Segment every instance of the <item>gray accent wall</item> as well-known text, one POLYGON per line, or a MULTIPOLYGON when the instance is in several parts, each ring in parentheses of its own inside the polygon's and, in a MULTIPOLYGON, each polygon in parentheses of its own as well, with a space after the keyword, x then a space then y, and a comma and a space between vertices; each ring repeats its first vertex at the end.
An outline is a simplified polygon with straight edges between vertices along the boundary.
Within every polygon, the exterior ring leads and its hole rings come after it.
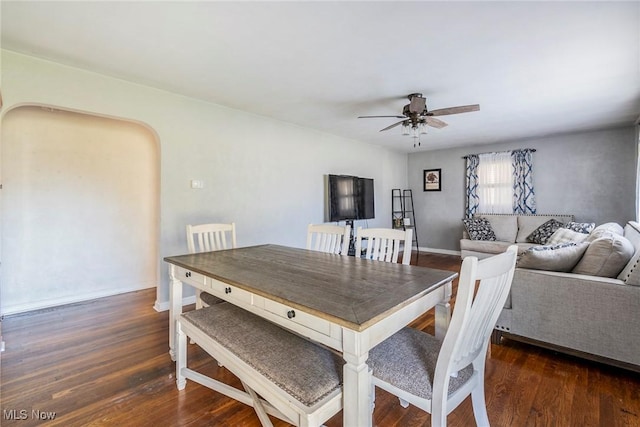
POLYGON ((615 129, 551 136, 497 144, 421 152, 410 154, 408 160, 409 185, 413 192, 417 228, 420 248, 448 251, 459 251, 459 240, 463 229, 461 220, 464 216, 465 172, 464 155, 527 148, 537 149, 534 155, 534 184, 538 214, 573 214, 577 221, 601 223, 614 221, 623 224, 630 220, 635 220, 635 205, 637 144, 634 126, 615 129), (442 168, 442 192, 423 192, 423 169, 442 168))

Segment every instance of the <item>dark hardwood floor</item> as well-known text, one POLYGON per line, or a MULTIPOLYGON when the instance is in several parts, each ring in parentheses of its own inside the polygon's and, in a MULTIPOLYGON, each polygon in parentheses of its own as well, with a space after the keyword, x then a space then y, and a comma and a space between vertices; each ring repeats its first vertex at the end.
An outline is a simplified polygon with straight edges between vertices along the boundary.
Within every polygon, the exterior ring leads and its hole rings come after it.
MULTIPOLYGON (((175 386, 174 365, 168 354, 168 312, 154 312, 155 290, 151 289, 5 318, 2 327, 6 348, 0 359, 1 380, 0 397, 1 407, 0 426, 60 425, 65 426, 260 426, 253 409, 192 382, 180 393, 175 386)), ((502 345, 492 346, 486 369, 486 394, 489 417, 493 426, 640 426, 640 374, 586 361, 506 339, 502 345)), ((430 425, 430 416, 414 407, 403 409, 394 397, 378 390, 374 418, 376 426, 411 426, 430 425)), ((190 363, 208 374, 240 388, 239 382, 226 370, 219 366, 194 344, 189 350, 190 363)), ((422 254, 411 263, 456 271, 460 263, 457 256, 422 254)), ((450 426, 474 426, 471 403, 468 399, 447 418, 450 426)), ((412 325, 433 333, 433 313, 427 313, 412 325)), ((341 413, 325 424, 329 427, 342 426, 341 413)), ((275 426, 288 425, 273 418, 275 426)))

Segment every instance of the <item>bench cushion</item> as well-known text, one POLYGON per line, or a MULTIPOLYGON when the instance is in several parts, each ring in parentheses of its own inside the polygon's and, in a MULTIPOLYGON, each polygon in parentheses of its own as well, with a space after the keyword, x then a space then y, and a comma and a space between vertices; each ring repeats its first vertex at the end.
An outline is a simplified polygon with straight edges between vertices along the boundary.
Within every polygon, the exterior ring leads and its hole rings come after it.
POLYGON ((219 304, 182 314, 182 319, 194 325, 246 363, 297 400, 309 407, 314 405, 340 387, 342 383, 343 359, 329 350, 290 332, 260 317, 230 304, 219 304))
POLYGON ((204 291, 200 293, 200 296, 201 300, 207 305, 209 306, 225 302, 224 300, 204 291))

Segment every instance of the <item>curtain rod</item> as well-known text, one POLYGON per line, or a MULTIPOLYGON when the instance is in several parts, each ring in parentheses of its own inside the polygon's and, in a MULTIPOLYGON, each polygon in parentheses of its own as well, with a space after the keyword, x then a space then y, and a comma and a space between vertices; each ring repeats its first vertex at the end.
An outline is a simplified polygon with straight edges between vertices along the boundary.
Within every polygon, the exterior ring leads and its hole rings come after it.
MULTIPOLYGON (((463 156, 462 159, 467 159, 469 156, 476 155, 476 156, 484 154, 491 154, 494 152, 485 152, 487 153, 483 153, 471 154, 463 156)), ((512 151, 525 151, 536 152, 536 149, 527 148, 528 149, 511 150, 507 150, 501 152, 512 151)))

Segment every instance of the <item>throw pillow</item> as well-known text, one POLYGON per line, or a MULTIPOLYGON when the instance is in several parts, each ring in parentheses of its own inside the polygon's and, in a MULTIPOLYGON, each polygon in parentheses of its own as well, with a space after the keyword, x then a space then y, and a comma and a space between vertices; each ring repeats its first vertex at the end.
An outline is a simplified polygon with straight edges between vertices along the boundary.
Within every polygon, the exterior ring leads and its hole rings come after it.
POLYGON ((547 241, 546 245, 553 245, 562 243, 573 242, 578 243, 586 240, 589 235, 584 233, 561 227, 554 232, 547 241))
POLYGON ((556 230, 564 226, 565 224, 555 219, 550 219, 541 225, 528 236, 527 240, 532 243, 537 243, 543 245, 547 244, 547 241, 556 230))
POLYGON ((469 218, 462 220, 471 239, 471 240, 475 240, 496 241, 496 237, 494 232, 489 221, 486 218, 480 217, 469 218))
POLYGON ((621 235, 625 234, 624 233, 623 227, 619 224, 614 222, 610 222, 608 223, 604 223, 598 226, 593 230, 592 229, 591 233, 596 233, 606 231, 621 235))
POLYGON ((577 232, 581 233, 588 234, 595 228, 595 223, 586 223, 572 222, 568 222, 564 227, 564 228, 577 232))
POLYGON ((583 257, 572 270, 573 273, 612 278, 617 277, 633 256, 635 250, 631 242, 623 236, 610 232, 607 236, 599 238, 591 242, 583 257))
POLYGON ((569 272, 576 265, 587 249, 589 244, 585 242, 579 243, 565 243, 557 245, 543 246, 534 246, 523 253, 519 258, 516 267, 523 268, 563 272, 569 272))

